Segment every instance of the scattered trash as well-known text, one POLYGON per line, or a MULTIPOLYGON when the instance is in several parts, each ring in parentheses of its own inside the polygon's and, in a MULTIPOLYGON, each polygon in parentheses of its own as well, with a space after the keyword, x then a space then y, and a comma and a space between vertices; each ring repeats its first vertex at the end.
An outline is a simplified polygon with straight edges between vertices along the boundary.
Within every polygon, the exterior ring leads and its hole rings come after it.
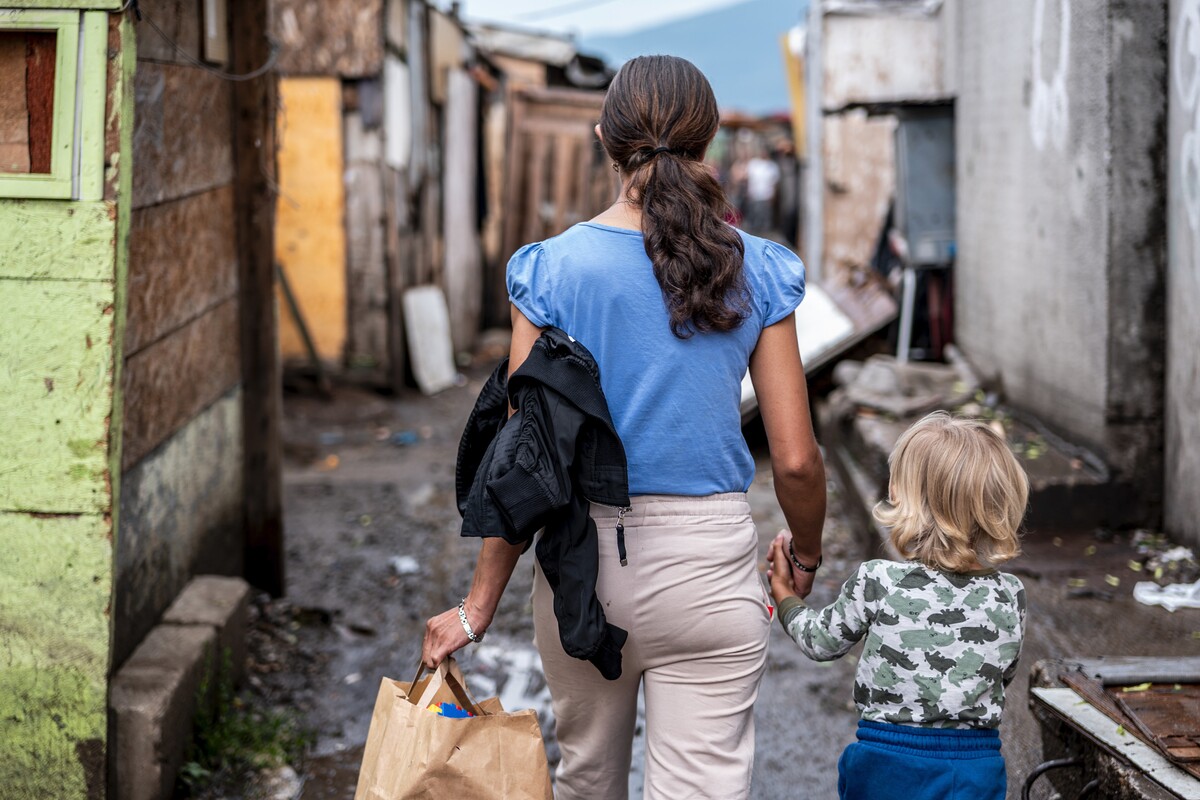
POLYGON ((362 514, 358 519, 359 524, 364 527, 369 527, 373 521, 371 516, 367 514, 362 514))
POLYGON ((337 445, 343 443, 345 438, 343 433, 339 431, 326 431, 318 434, 318 443, 324 446, 328 446, 337 445))
POLYGON ((1109 574, 1105 574, 1105 581, 1109 586, 1116 587, 1120 586, 1120 579, 1116 576, 1109 574))
POLYGON ((386 427, 380 427, 375 429, 374 435, 375 439, 380 442, 389 440, 392 435, 392 433, 390 429, 386 427))
POLYGON ((1088 545, 1084 551, 1084 555, 1088 557, 1095 555, 1097 551, 1097 547, 1094 545, 1088 545))
POLYGON ((303 789, 304 781, 291 766, 286 765, 266 770, 259 775, 256 795, 267 800, 292 800, 298 797, 303 789))
POLYGON ((343 680, 344 684, 348 685, 352 685, 359 682, 362 678, 361 673, 357 672, 347 674, 343 680))
POLYGON ((1187 547, 1174 545, 1164 533, 1142 529, 1134 532, 1133 543, 1139 554, 1145 556, 1142 567, 1159 585, 1188 584, 1200 578, 1200 565, 1194 552, 1187 547))
POLYGON ((408 430, 403 430, 392 433, 389 440, 394 446, 410 446, 416 444, 420 441, 420 437, 416 431, 408 430))
POLYGON ((423 484, 405 498, 410 508, 419 508, 428 505, 434 498, 436 494, 436 488, 430 483, 423 484))
POLYGON ((1191 584, 1174 584, 1162 586, 1152 582, 1139 582, 1134 586, 1133 595, 1137 601, 1146 605, 1159 605, 1173 612, 1181 608, 1200 608, 1200 579, 1191 584))
POLYGON ((393 572, 399 575, 408 575, 420 573, 420 566, 418 561, 411 556, 404 555, 402 556, 394 556, 389 559, 389 565, 393 572))
POLYGON ((1143 692, 1149 690, 1153 685, 1150 681, 1135 685, 1121 687, 1121 691, 1124 693, 1143 692))
POLYGON ((1071 588, 1067 592, 1067 597, 1071 599, 1097 599, 1106 602, 1111 602, 1114 598, 1113 593, 1109 591, 1084 586, 1071 588))
POLYGON ((332 454, 325 457, 320 464, 319 469, 322 471, 332 471, 337 469, 340 463, 340 460, 338 456, 332 454))

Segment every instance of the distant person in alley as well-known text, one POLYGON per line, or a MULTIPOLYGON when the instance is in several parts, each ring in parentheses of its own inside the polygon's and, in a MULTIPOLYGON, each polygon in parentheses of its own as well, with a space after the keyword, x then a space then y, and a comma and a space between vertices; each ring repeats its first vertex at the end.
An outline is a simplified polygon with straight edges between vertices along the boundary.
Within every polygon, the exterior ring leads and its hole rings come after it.
POLYGON ((746 164, 746 215, 745 222, 747 229, 761 235, 771 230, 774 222, 774 208, 776 193, 781 177, 780 167, 767 154, 764 148, 760 145, 754 156, 746 164))
MULTIPOLYGON (((740 426, 740 385, 749 369, 768 439, 776 494, 792 533, 791 591, 807 596, 819 565, 826 500, 825 472, 813 432, 804 372, 798 349, 795 312, 805 294, 804 265, 787 247, 742 232, 728 223, 733 211, 704 158, 720 122, 709 81, 688 61, 665 55, 627 61, 611 83, 596 131, 622 185, 611 208, 553 238, 525 246, 512 257, 506 274, 514 324, 508 375, 520 383, 526 362, 538 364, 539 378, 566 383, 563 390, 591 409, 605 403, 627 459, 627 474, 586 446, 566 465, 543 462, 557 438, 540 439, 538 409, 516 407, 495 441, 512 452, 500 458, 498 480, 483 479, 482 501, 526 506, 514 493, 539 485, 532 476, 556 475, 591 502, 572 560, 574 566, 595 563, 595 596, 611 642, 625 635, 618 664, 575 651, 577 621, 555 590, 562 575, 547 576, 540 555, 563 544, 546 541, 560 521, 550 514, 539 543, 533 597, 535 638, 552 698, 561 756, 554 794, 560 800, 626 800, 640 688, 644 689, 646 722, 645 799, 748 798, 754 757, 754 705, 765 670, 772 609, 757 572, 758 537, 745 494, 754 476, 754 462, 740 426), (629 505, 606 508, 587 489, 600 474, 618 485, 627 477, 629 505), (551 350, 588 374, 566 381, 545 363, 551 350), (602 398, 587 396, 597 372, 602 398)), ((509 531, 463 531, 484 537, 470 590, 460 605, 428 620, 422 658, 428 667, 483 636, 523 548, 509 531)))
POLYGON ((914 424, 899 440, 890 458, 889 500, 876 508, 877 519, 889 528, 893 545, 908 561, 871 560, 863 564, 847 579, 834 603, 822 610, 807 607, 792 586, 792 547, 785 534, 775 538, 769 557, 772 590, 784 628, 809 658, 822 662, 844 656, 855 643, 866 637, 852 693, 861 715, 856 742, 845 749, 838 763, 841 800, 1005 800, 1007 780, 999 733, 1006 688, 1014 676, 1025 630, 1026 596, 1019 578, 994 568, 1019 554, 1018 530, 1026 510, 1029 481, 1003 438, 983 423, 937 412, 914 424))

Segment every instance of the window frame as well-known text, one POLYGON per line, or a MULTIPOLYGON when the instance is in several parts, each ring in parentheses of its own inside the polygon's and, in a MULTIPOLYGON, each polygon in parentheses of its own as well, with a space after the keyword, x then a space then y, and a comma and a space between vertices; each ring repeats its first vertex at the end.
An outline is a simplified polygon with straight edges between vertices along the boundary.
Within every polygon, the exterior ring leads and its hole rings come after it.
POLYGON ((103 67, 107 43, 107 14, 103 12, 56 9, 0 9, 0 32, 43 32, 55 34, 55 67, 51 141, 51 167, 49 173, 0 173, 0 198, 43 199, 99 199, 95 177, 103 173, 103 109, 107 72, 103 67))

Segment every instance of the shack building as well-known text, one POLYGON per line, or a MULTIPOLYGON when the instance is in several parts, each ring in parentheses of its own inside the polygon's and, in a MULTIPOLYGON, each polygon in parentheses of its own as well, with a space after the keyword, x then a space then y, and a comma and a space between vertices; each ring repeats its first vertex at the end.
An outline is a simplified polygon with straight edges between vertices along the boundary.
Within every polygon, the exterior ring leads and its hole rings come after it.
MULTIPOLYGON (((245 73, 270 61, 264 3, 144 1, 139 14, 119 0, 15 0, 0 9, 0 320, 7 398, 0 416, 11 437, 0 472, 0 532, 7 553, 0 574, 0 785, 7 797, 115 797, 117 739, 127 732, 110 702, 110 679, 130 660, 183 587, 197 574, 250 575, 262 588, 281 589, 277 367, 271 273, 273 142, 273 79, 230 82, 228 73, 245 73)), ((178 640, 198 659, 213 648, 212 631, 178 640)), ((146 683, 172 680, 172 664, 154 661, 140 674, 146 683)))

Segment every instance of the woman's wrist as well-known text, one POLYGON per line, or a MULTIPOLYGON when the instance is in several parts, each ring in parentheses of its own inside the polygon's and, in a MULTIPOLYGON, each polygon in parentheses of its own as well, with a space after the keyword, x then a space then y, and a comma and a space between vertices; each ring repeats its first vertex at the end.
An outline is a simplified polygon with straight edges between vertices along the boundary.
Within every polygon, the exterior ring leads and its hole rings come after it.
POLYGON ((488 607, 473 601, 469 593, 463 602, 463 607, 473 631, 480 636, 489 628, 494 616, 495 606, 488 607))

